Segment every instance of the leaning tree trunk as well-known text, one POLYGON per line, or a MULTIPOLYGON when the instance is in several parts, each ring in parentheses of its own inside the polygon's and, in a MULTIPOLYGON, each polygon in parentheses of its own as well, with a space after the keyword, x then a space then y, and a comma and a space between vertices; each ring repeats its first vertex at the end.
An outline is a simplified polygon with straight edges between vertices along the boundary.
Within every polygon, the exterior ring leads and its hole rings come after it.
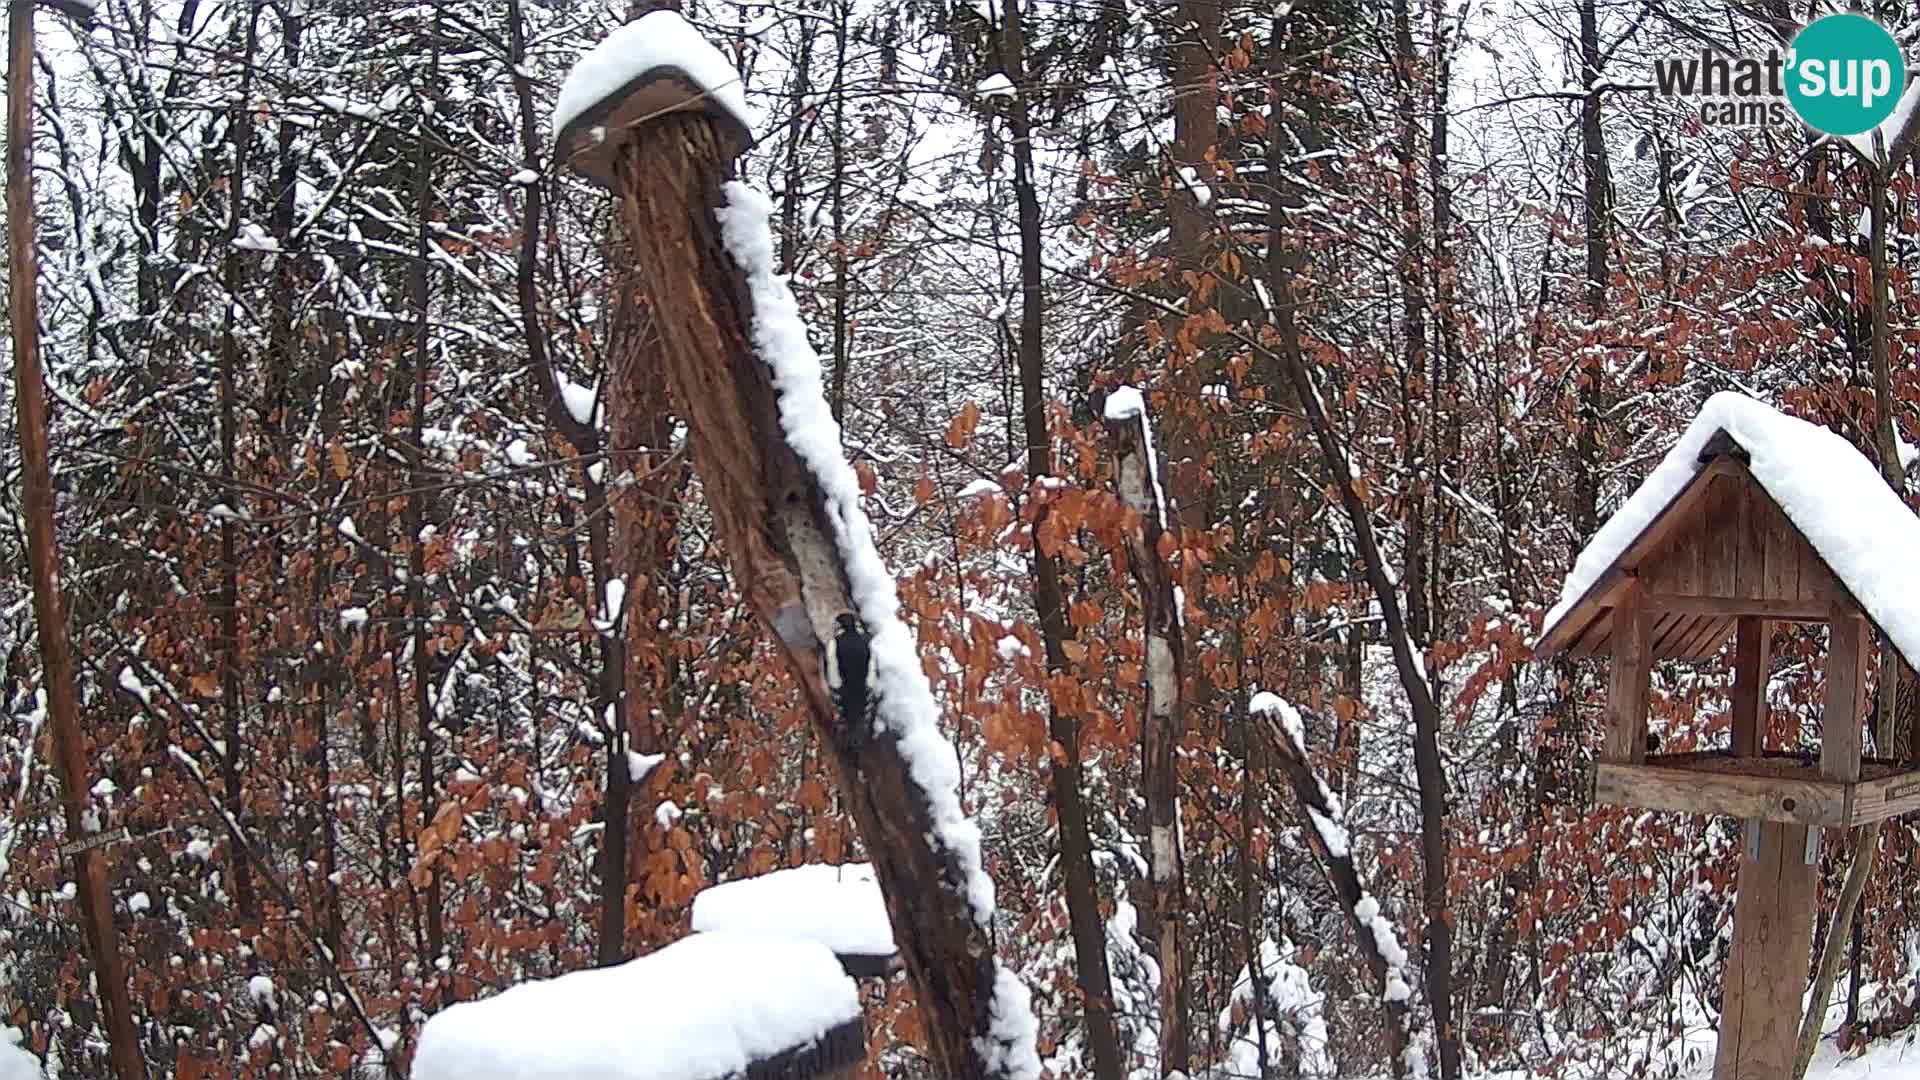
POLYGON ((875 594, 850 587, 845 529, 867 529, 865 521, 849 522, 783 428, 783 407, 797 404, 754 350, 757 298, 725 244, 716 212, 732 162, 712 118, 676 111, 623 134, 613 164, 613 188, 633 246, 634 269, 651 300, 665 377, 689 429, 693 455, 715 526, 744 594, 784 658, 817 734, 826 746, 882 888, 900 952, 921 1008, 935 1074, 953 1077, 1033 1076, 1032 1032, 995 1008, 1002 998, 1019 998, 1016 979, 994 962, 977 854, 953 831, 957 795, 923 783, 938 749, 912 734, 907 742, 869 722, 843 722, 827 685, 822 663, 840 617, 859 611, 875 594))

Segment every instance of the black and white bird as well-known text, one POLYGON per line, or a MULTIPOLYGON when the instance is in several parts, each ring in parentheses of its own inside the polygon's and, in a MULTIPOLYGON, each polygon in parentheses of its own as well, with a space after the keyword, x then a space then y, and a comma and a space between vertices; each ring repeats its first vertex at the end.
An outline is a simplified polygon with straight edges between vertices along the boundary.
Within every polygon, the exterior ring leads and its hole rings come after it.
POLYGON ((875 706, 874 688, 875 672, 869 631, 853 613, 842 613, 837 617, 835 635, 825 651, 825 679, 847 736, 852 739, 863 739, 871 733, 875 706))

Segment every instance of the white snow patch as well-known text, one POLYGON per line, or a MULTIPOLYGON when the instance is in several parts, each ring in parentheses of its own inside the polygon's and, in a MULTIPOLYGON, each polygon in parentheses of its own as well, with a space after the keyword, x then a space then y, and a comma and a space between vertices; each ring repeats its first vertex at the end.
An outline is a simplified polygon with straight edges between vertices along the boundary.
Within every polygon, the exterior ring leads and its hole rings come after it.
MULTIPOLYGON (((914 637, 900 618, 896 583, 875 549, 872 528, 862 508, 860 483, 841 450, 841 432, 826 403, 819 359, 809 343, 793 294, 774 270, 776 262, 769 220, 773 208, 765 196, 741 182, 725 184, 726 205, 716 209, 727 249, 746 276, 753 303, 755 349, 771 370, 779 398, 780 421, 789 443, 821 487, 856 609, 870 632, 879 720, 897 739, 897 749, 928 802, 931 844, 957 867, 974 922, 990 933, 995 907, 993 884, 983 868, 979 828, 964 813, 959 800, 959 762, 952 744, 939 730, 940 711, 920 662, 914 637)), ((1037 1027, 1026 986, 998 961, 990 1033, 975 1050, 990 1064, 1003 1063, 1012 1078, 1038 1077, 1040 1066, 1035 1040, 1037 1027)))
POLYGON ((279 252, 280 244, 258 224, 251 222, 244 222, 240 228, 238 234, 232 242, 232 246, 238 249, 263 252, 279 252))
POLYGON ((488 998, 454 1005, 433 1016, 422 1030, 411 1073, 412 1080, 676 1080, 739 1075, 755 1062, 812 1042, 860 1015, 858 991, 830 950, 814 941, 740 934, 701 933, 619 966, 573 972, 551 979, 524 983, 488 998))
POLYGON ((536 463, 537 459, 530 449, 529 445, 525 439, 516 438, 507 445, 505 453, 510 465, 520 469, 536 463))
POLYGON ((1920 606, 1911 601, 1920 594, 1920 561, 1888 557, 1889 552, 1920 552, 1920 524, 1871 464, 1843 438, 1828 429, 1779 412, 1747 396, 1729 391, 1713 395, 1662 461, 1600 529, 1578 557, 1555 606, 1547 614, 1540 636, 1547 635, 1703 468, 1698 454, 1715 433, 1724 431, 1750 455, 1750 472, 1910 663, 1920 661, 1920 606))
POLYGON ((118 678, 118 683, 121 688, 136 697, 145 705, 151 705, 153 691, 144 684, 131 666, 126 666, 121 669, 118 678))
POLYGON ((626 590, 626 584, 623 577, 614 577, 606 583, 601 606, 595 621, 595 629, 601 633, 611 633, 617 626, 623 612, 626 590))
POLYGON ((564 377, 559 377, 559 389, 563 404, 575 422, 584 425, 593 425, 596 416, 597 394, 594 388, 571 382, 564 377))
POLYGON ((340 612, 339 619, 343 628, 352 629, 362 627, 369 621, 370 613, 366 607, 349 607, 340 612))
POLYGON ((274 1007, 277 1002, 277 989, 272 979, 264 974, 256 974, 249 979, 247 986, 248 995, 256 1006, 274 1007))
POLYGON ((583 114, 650 69, 669 65, 683 71, 712 101, 751 132, 757 127, 757 117, 747 104, 741 77, 726 56, 674 11, 656 10, 615 30, 576 63, 563 82, 550 123, 556 135, 583 114))
POLYGON ((695 896, 691 927, 698 932, 738 932, 795 937, 818 942, 840 955, 888 956, 896 950, 885 901, 870 864, 831 865, 815 863, 714 885, 695 896))
POLYGON ((42 1080, 44 1075, 39 1062, 28 1052, 18 1045, 23 1035, 19 1030, 5 1025, 0 1025, 0 1080, 42 1080))
POLYGON ((511 176, 508 182, 514 185, 531 187, 537 185, 539 178, 539 173, 530 168, 523 168, 511 176))
POLYGON ((672 800, 662 801, 656 808, 654 816, 657 824, 664 830, 670 830, 684 814, 681 808, 672 800))
POLYGON ((1018 89, 1005 73, 996 72, 982 80, 976 85, 976 94, 982 100, 991 100, 1015 97, 1018 89))
POLYGON ((637 785, 644 782, 655 768, 666 760, 666 754, 643 754, 629 750, 627 754, 627 767, 630 782, 637 785))

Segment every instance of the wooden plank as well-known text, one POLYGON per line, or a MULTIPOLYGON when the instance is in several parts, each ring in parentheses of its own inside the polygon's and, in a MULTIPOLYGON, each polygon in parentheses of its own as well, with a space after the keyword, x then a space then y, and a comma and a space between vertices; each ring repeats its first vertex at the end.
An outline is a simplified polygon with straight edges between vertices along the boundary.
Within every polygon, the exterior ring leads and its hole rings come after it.
POLYGON ((1640 761, 1644 758, 1649 701, 1651 660, 1649 615, 1641 604, 1641 586, 1636 578, 1621 594, 1621 602, 1614 610, 1614 643, 1607 708, 1609 721, 1601 756, 1604 761, 1640 761))
MULTIPOLYGON (((1676 615, 1664 620, 1658 620, 1652 613, 1647 612, 1651 636, 1647 639, 1653 656, 1675 656, 1678 643, 1685 637, 1699 630, 1705 616, 1676 615)), ((1616 622, 1619 617, 1616 608, 1616 622)))
POLYGON ((1766 704, 1765 691, 1769 665, 1771 627, 1764 619, 1749 616, 1738 619, 1735 652, 1735 680, 1732 693, 1732 752, 1735 756, 1748 757, 1756 756, 1762 751, 1766 726, 1766 704))
POLYGON ((1766 519, 1764 507, 1758 505, 1758 484, 1749 475, 1740 485, 1738 491, 1738 518, 1737 531, 1738 543, 1736 595, 1749 601, 1766 600, 1764 569, 1766 541, 1766 519))
POLYGON ((1764 594, 1769 598, 1784 600, 1798 600, 1800 596, 1798 576, 1800 563, 1798 547, 1804 542, 1769 496, 1761 492, 1760 508, 1763 514, 1766 538, 1764 594))
POLYGON ((1803 991, 1809 966, 1815 896, 1815 868, 1804 859, 1807 827, 1767 821, 1759 826, 1759 850, 1742 854, 1735 905, 1732 943, 1724 979, 1723 1009, 1712 1080, 1775 1080, 1792 1075, 1803 991))
POLYGON ((1848 784, 1814 778, 1796 779, 1623 762, 1602 761, 1595 768, 1594 796, 1597 802, 1689 814, 1718 815, 1804 825, 1841 827, 1850 819, 1852 809, 1848 784))
POLYGON ((1830 603, 1824 599, 1817 603, 1800 601, 1797 597, 1778 599, 1759 597, 1728 597, 1705 595, 1684 595, 1649 591, 1644 597, 1645 605, 1654 611, 1729 617, 1758 616, 1777 621, 1825 621, 1830 613, 1830 603))
POLYGON ((1862 740, 1862 716, 1866 655, 1865 621, 1855 613, 1850 602, 1836 595, 1831 621, 1820 759, 1822 775, 1850 782, 1859 778, 1862 740))
POLYGON ((1698 660, 1711 659, 1717 654, 1728 636, 1734 632, 1737 621, 1734 617, 1703 617, 1702 623, 1690 637, 1681 642, 1675 653, 1678 658, 1698 660))
MULTIPOLYGON (((1560 647, 1575 655, 1594 655, 1610 640, 1612 615, 1611 610, 1603 610, 1590 620, 1577 635, 1573 635, 1568 639, 1569 643, 1560 647)), ((1537 650, 1546 648, 1544 640, 1537 646, 1537 650)))
POLYGON ((1709 496, 1703 509, 1698 536, 1699 556, 1702 562, 1702 595, 1737 597, 1737 572, 1739 534, 1738 509, 1741 488, 1749 483, 1744 474, 1717 476, 1713 481, 1709 496))
POLYGON ((1908 768, 1893 775, 1863 781, 1857 785, 1849 817, 1849 825, 1866 825, 1920 809, 1920 769, 1908 768))

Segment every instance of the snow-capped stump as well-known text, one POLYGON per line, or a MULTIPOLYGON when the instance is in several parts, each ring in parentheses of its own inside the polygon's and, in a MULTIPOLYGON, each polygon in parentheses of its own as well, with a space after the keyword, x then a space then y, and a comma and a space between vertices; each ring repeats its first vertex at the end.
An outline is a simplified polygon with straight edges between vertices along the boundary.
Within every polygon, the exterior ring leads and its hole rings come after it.
POLYGON ((1838 435, 1736 393, 1711 397, 1675 447, 1581 553, 1534 651, 1611 656, 1607 733, 1594 776, 1594 796, 1602 802, 1662 810, 1741 817, 1747 823, 1715 1076, 1788 1075, 1794 1056, 1815 901, 1815 869, 1822 827, 1852 827, 1920 808, 1920 770, 1907 761, 1862 760, 1864 678, 1871 625, 1910 667, 1920 661, 1920 570, 1909 554, 1920 549, 1920 523, 1860 453, 1838 435), (1730 635, 1735 639, 1730 747, 1711 752, 1650 754, 1648 719, 1651 667, 1656 659, 1701 661, 1716 657, 1730 635), (1819 760, 1771 746, 1765 693, 1772 623, 1826 623, 1830 631, 1819 760))
POLYGON ((870 864, 829 865, 818 864, 791 868, 711 886, 695 896, 691 922, 695 932, 739 932, 799 938, 824 945, 835 953, 848 974, 857 977, 887 976, 896 966, 897 953, 884 898, 870 864))
POLYGON ((825 945, 799 939, 713 933, 696 935, 624 964, 524 983, 487 998, 454 1005, 433 1016, 423 1028, 410 1072, 415 1080, 848 1080, 864 1059, 865 1035, 857 988, 825 945))
POLYGON ((711 118, 723 154, 731 160, 754 143, 752 115, 746 103, 740 77, 726 57, 673 10, 656 10, 620 27, 578 61, 564 81, 552 117, 556 156, 601 186, 615 187, 615 162, 636 127, 676 112, 692 111, 711 118))
MULTIPOLYGON (((976 1080, 1027 1080, 1038 1077, 1037 1025, 1025 986, 993 954, 994 890, 983 863, 979 830, 960 805, 958 756, 948 739, 912 633, 900 617, 896 582, 878 554, 857 475, 848 461, 796 300, 777 269, 768 199, 730 177, 741 145, 732 108, 717 113, 703 105, 656 113, 609 139, 611 185, 623 228, 624 273, 649 300, 650 363, 657 363, 680 416, 716 531, 756 619, 775 640, 865 843, 924 1024, 925 1046, 934 1073, 976 1080)), ((559 126, 567 132, 585 123, 583 102, 616 99, 644 64, 603 45, 570 77, 559 126)), ((654 412, 638 382, 659 380, 655 372, 636 370, 636 377, 610 381, 604 403, 611 431, 642 431, 654 412)), ((716 102, 738 79, 716 69, 691 72, 716 102)), ((685 25, 656 13, 621 32, 637 42, 648 27, 685 25)), ((695 48, 677 28, 676 62, 720 54, 695 48)))

